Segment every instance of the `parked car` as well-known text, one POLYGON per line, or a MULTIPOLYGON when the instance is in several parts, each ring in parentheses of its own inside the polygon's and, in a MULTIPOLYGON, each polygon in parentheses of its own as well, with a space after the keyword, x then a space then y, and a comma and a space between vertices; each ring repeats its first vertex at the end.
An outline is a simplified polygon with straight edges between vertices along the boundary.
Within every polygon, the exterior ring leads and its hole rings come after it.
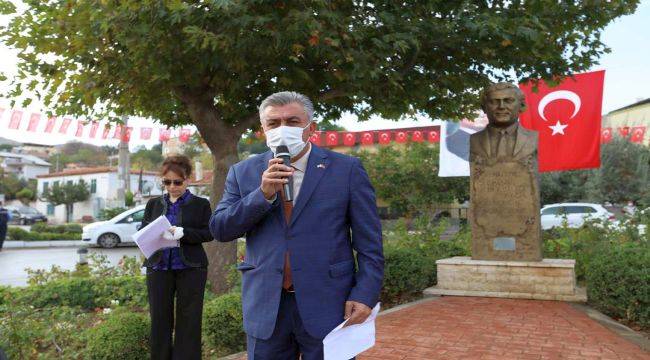
POLYGON ((551 204, 544 206, 541 210, 541 225, 543 230, 547 230, 556 227, 561 227, 566 220, 568 228, 578 228, 584 225, 587 220, 597 219, 615 221, 615 216, 600 204, 584 203, 560 203, 558 204, 551 204))
POLYGON ((133 243, 132 235, 136 232, 141 224, 144 214, 145 205, 141 205, 121 213, 109 220, 92 223, 83 227, 82 234, 82 240, 86 241, 90 244, 98 245, 104 248, 113 248, 120 244, 133 243))
POLYGON ((11 212, 12 218, 11 223, 21 225, 29 225, 33 224, 37 222, 47 222, 47 217, 34 208, 27 206, 6 206, 6 209, 11 212))

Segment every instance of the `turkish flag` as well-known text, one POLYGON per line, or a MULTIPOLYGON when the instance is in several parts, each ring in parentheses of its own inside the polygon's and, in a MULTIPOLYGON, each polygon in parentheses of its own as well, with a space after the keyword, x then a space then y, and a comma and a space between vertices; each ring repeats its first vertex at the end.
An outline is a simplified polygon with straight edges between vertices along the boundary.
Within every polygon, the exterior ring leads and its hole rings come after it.
POLYGON ((112 127, 108 124, 105 124, 104 127, 102 134, 102 139, 107 139, 109 135, 111 128, 112 127))
POLYGON ((551 87, 543 81, 538 84, 538 92, 533 92, 533 83, 519 84, 526 97, 526 111, 520 115, 521 125, 529 129, 537 131, 539 140, 538 150, 539 172, 594 168, 600 167, 601 118, 604 75, 604 70, 574 75, 565 79, 557 87, 551 87))
POLYGON ((52 133, 53 130, 55 126, 57 118, 55 117, 49 117, 46 123, 45 132, 46 133, 52 133))
POLYGON ((626 126, 627 127, 619 127, 618 130, 621 137, 626 138, 629 136, 630 132, 630 128, 626 126))
POLYGON ((430 130, 432 131, 428 131, 428 141, 431 143, 436 143, 440 141, 439 131, 437 130, 430 130))
POLYGON ((169 140, 171 136, 171 131, 170 129, 166 129, 160 128, 159 131, 159 141, 165 142, 169 140))
POLYGON ((391 141, 391 132, 389 131, 380 131, 378 135, 379 139, 379 143, 385 145, 390 143, 391 141))
POLYGON ((423 132, 418 130, 412 132, 412 142, 418 142, 420 143, 424 141, 424 139, 423 132))
POLYGON ((363 132, 361 135, 361 144, 364 145, 370 145, 374 144, 374 137, 372 132, 363 132))
POLYGON ((638 126, 632 128, 631 133, 630 141, 634 143, 643 143, 646 127, 647 126, 638 126))
POLYGON ((90 128, 89 137, 91 138, 95 138, 99 127, 99 122, 97 121, 93 121, 90 128))
POLYGON ((320 131, 315 131, 310 137, 310 142, 314 144, 315 145, 319 146, 321 145, 322 137, 322 132, 320 131))
POLYGON ((115 130, 113 134, 113 139, 121 139, 122 137, 122 130, 123 126, 122 124, 118 124, 117 126, 116 124, 115 130))
POLYGON ((9 129, 19 129, 21 120, 22 120, 23 112, 18 110, 14 110, 11 116, 9 125, 9 129))
POLYGON ((151 138, 152 132, 152 128, 150 127, 142 127, 140 130, 140 139, 143 140, 148 140, 151 138))
POLYGON ((130 141, 131 136, 133 129, 133 127, 127 127, 123 128, 123 133, 121 137, 121 141, 128 142, 130 141))
POLYGON ((408 139, 407 134, 405 131, 397 131, 395 135, 395 141, 398 143, 406 143, 408 139))
POLYGON ((187 143, 189 141, 191 134, 191 130, 189 129, 181 129, 180 132, 179 136, 179 140, 183 143, 187 143))
POLYGON ((40 121, 41 115, 36 113, 33 113, 30 117, 30 119, 28 125, 27 131, 34 132, 35 132, 37 128, 40 121))
POLYGON ((601 144, 603 144, 611 142, 612 138, 612 128, 608 128, 610 127, 602 129, 601 136, 601 144))
POLYGON ((72 121, 72 119, 68 118, 64 118, 61 125, 59 129, 59 133, 62 134, 67 134, 68 128, 72 121))
POLYGON ((346 146, 354 146, 356 143, 356 134, 351 132, 350 132, 343 134, 343 144, 346 146))
POLYGON ((77 124, 76 132, 75 133, 75 137, 83 137, 84 125, 82 121, 78 121, 77 124))
POLYGON ((326 145, 329 146, 337 146, 339 142, 339 136, 338 132, 331 131, 327 131, 329 132, 326 132, 326 145))

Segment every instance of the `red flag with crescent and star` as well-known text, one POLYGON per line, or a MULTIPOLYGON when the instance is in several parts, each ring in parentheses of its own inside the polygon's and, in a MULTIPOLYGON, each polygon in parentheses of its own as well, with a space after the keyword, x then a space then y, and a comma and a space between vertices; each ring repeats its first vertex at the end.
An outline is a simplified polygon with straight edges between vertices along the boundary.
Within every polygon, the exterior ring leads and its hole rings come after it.
POLYGON ((343 134, 343 142, 345 146, 354 146, 356 142, 356 137, 355 133, 349 132, 343 134))
POLYGON ((391 141, 391 132, 389 131, 380 131, 378 135, 379 143, 383 145, 389 144, 391 141))
POLYGON ((334 131, 329 131, 327 132, 326 133, 326 144, 329 146, 337 146, 339 143, 339 136, 338 132, 334 131))
POLYGON ((373 132, 363 132, 361 135, 361 141, 362 145, 370 145, 374 144, 374 137, 373 132))
POLYGON ((631 132, 630 141, 634 143, 643 143, 646 127, 644 126, 636 126, 631 129, 631 132))
POLYGON ((539 82, 538 91, 534 92, 532 83, 519 84, 526 97, 526 111, 520 115, 520 124, 526 128, 537 131, 539 140, 538 149, 539 171, 542 172, 594 168, 598 168, 600 164, 601 118, 604 76, 605 70, 578 74, 568 77, 555 87, 551 87, 544 82, 539 82))
POLYGON ((603 128, 601 134, 601 144, 605 144, 611 142, 612 140, 612 128, 610 127, 606 127, 608 128, 603 128))
POLYGON ((321 144, 322 138, 321 140, 322 134, 322 132, 320 131, 315 131, 310 137, 310 142, 316 145, 320 146, 321 144))

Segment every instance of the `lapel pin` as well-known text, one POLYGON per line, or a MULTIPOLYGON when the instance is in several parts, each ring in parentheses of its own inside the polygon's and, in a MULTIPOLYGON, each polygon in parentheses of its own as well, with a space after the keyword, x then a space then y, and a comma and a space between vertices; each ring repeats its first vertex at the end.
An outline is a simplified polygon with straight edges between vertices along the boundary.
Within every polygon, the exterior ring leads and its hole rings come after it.
POLYGON ((326 165, 325 167, 325 164, 319 164, 318 163, 317 168, 324 169, 325 169, 326 165))

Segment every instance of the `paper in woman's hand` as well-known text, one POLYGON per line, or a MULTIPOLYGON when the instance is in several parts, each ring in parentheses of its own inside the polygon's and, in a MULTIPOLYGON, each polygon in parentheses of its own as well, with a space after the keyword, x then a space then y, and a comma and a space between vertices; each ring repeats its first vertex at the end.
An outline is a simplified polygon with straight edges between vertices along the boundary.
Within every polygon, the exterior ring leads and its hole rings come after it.
POLYGON ((174 240, 167 240, 163 237, 163 233, 171 227, 171 224, 165 216, 161 216, 134 234, 132 238, 146 258, 148 258, 157 251, 163 248, 176 247, 178 246, 178 242, 174 240))

